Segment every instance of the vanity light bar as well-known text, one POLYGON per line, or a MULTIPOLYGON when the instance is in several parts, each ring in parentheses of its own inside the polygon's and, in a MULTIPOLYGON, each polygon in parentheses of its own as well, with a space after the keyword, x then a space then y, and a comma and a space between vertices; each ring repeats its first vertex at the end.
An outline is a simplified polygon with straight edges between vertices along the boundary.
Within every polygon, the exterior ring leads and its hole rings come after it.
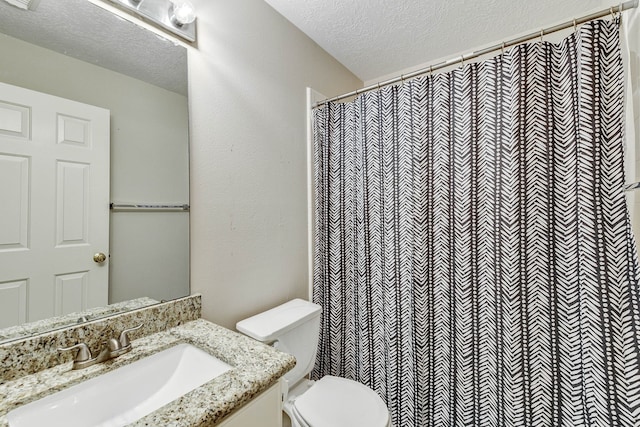
POLYGON ((115 211, 172 211, 176 212, 189 211, 191 207, 187 204, 151 204, 119 203, 110 203, 110 210, 115 211))
POLYGON ((124 10, 130 12, 165 29, 178 36, 191 42, 195 42, 196 38, 196 28, 195 13, 191 4, 188 0, 107 0, 124 10))
POLYGON ((640 182, 633 182, 635 183, 628 184, 623 187, 623 189, 625 192, 630 191, 632 191, 640 188, 640 182))
POLYGON ((5 2, 13 6, 26 10, 31 10, 31 11, 35 10, 38 5, 40 1, 41 0, 5 0, 5 2))

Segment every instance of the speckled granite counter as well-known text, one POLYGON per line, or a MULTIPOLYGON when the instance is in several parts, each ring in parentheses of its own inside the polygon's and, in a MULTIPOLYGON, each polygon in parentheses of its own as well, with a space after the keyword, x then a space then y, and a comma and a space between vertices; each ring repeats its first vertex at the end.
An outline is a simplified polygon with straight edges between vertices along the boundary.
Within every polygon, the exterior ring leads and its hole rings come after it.
POLYGON ((84 321, 102 319, 100 318, 118 313, 122 313, 150 306, 159 303, 159 301, 145 297, 113 304, 103 307, 95 307, 82 312, 76 312, 61 316, 54 317, 21 325, 0 329, 0 343, 11 340, 21 339, 21 338, 47 332, 81 323, 79 319, 84 318, 84 321))
POLYGON ((93 350, 100 348, 101 344, 110 338, 115 337, 123 330, 143 323, 142 329, 132 333, 130 339, 136 339, 175 327, 200 318, 201 314, 201 295, 193 295, 141 308, 70 326, 60 329, 56 329, 19 340, 0 343, 0 385, 26 375, 32 374, 70 361, 74 358, 72 352, 59 353, 58 348, 71 346, 79 342, 84 342, 93 350))
POLYGON ((0 385, 0 427, 8 426, 5 415, 14 408, 38 399, 47 395, 183 342, 191 343, 232 366, 231 370, 136 422, 133 426, 209 426, 217 424, 227 415, 239 408, 272 385, 295 365, 295 359, 268 346, 204 320, 199 319, 171 329, 134 340, 131 352, 110 361, 72 372, 70 362, 10 381, 0 385))

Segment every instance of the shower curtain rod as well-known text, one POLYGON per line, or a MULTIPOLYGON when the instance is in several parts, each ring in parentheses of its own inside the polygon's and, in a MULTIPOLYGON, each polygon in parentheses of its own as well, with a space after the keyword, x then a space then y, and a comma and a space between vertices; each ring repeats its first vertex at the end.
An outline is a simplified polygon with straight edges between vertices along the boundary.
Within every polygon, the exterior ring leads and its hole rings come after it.
POLYGON ((469 52, 458 57, 429 66, 416 71, 405 74, 347 93, 320 101, 313 105, 313 109, 317 108, 330 102, 337 101, 391 85, 445 68, 455 64, 462 63, 493 52, 502 51, 507 48, 559 31, 573 27, 609 15, 616 13, 620 13, 625 10, 638 7, 639 0, 630 0, 615 6, 551 27, 543 29, 539 31, 476 51, 469 52))

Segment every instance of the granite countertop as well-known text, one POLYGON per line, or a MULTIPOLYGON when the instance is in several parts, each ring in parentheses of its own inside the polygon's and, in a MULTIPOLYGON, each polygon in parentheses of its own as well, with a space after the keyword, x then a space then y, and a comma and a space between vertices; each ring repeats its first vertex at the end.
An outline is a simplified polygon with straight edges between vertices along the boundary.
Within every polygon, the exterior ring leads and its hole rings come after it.
POLYGON ((71 370, 71 361, 0 385, 0 427, 8 426, 5 415, 12 409, 101 374, 133 362, 154 353, 184 342, 192 344, 204 350, 233 367, 232 369, 132 424, 134 426, 206 426, 220 422, 224 417, 240 407, 268 388, 287 372, 295 366, 295 359, 291 356, 244 336, 204 320, 201 319, 132 341, 132 351, 112 360, 77 371, 71 370))
POLYGON ((115 314, 129 311, 153 305, 160 302, 150 298, 144 297, 119 303, 112 304, 104 307, 95 307, 81 312, 77 312, 28 323, 21 325, 0 329, 0 343, 25 337, 61 328, 80 323, 79 320, 84 317, 88 321, 115 314))

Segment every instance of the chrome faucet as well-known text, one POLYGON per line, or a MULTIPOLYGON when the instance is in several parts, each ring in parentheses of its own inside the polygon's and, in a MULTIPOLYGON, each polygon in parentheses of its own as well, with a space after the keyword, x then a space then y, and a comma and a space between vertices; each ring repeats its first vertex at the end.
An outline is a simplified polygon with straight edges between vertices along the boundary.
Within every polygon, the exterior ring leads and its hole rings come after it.
POLYGON ((90 349, 85 343, 81 343, 68 347, 58 348, 58 351, 68 351, 76 349, 78 350, 74 358, 72 370, 83 369, 93 365, 119 356, 128 352, 132 349, 131 343, 127 334, 143 327, 143 323, 133 328, 123 330, 120 334, 118 339, 112 338, 105 342, 103 342, 104 346, 97 357, 93 357, 90 349))

